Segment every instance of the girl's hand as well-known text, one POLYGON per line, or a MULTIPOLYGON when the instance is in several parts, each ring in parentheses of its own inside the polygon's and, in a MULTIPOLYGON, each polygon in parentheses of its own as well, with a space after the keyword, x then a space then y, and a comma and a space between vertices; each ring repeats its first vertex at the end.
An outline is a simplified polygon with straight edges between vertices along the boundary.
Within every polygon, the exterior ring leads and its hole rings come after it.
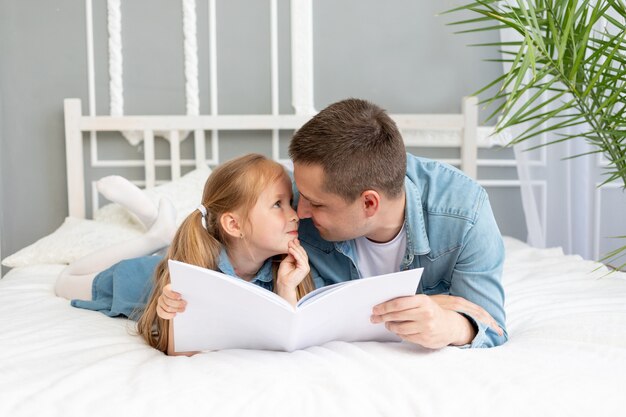
POLYGON ((290 288, 295 289, 302 281, 310 271, 307 254, 303 247, 300 244, 298 239, 295 239, 288 243, 288 254, 281 262, 277 274, 277 280, 280 285, 290 288))
POLYGON ((159 317, 166 320, 169 320, 175 317, 177 313, 184 312, 186 305, 186 301, 183 300, 180 294, 171 290, 171 285, 167 283, 158 299, 156 312, 159 317))
POLYGON ((303 280, 310 271, 307 253, 300 244, 298 238, 288 243, 288 254, 281 262, 277 272, 277 288, 274 290, 293 305, 297 303, 296 288, 303 280))

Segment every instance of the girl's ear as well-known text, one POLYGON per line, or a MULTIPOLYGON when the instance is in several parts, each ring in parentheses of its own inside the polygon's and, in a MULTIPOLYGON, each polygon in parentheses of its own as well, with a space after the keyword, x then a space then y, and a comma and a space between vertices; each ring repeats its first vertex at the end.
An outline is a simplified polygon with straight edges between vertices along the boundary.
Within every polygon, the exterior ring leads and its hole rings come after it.
POLYGON ((234 238, 241 238, 243 231, 239 218, 239 217, 236 213, 228 212, 223 214, 220 218, 220 224, 223 230, 230 236, 234 238))
POLYGON ((362 201, 362 206, 366 217, 371 217, 375 215, 379 211, 380 205, 380 199, 381 201, 380 195, 377 191, 373 190, 367 190, 362 193, 360 197, 362 201))

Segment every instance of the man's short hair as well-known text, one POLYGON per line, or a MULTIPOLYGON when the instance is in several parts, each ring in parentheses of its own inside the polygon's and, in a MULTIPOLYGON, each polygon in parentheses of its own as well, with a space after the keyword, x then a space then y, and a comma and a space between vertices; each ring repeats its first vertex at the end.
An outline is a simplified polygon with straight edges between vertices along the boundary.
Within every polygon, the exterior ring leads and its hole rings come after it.
POLYGON ((354 201, 364 190, 373 189, 391 198, 397 197, 402 193, 406 168, 406 152, 401 135, 395 123, 383 109, 365 100, 350 98, 330 105, 315 116, 300 128, 292 138, 289 148, 289 154, 294 163, 319 165, 323 168, 325 175, 324 185, 325 191, 335 193, 349 202, 354 201))

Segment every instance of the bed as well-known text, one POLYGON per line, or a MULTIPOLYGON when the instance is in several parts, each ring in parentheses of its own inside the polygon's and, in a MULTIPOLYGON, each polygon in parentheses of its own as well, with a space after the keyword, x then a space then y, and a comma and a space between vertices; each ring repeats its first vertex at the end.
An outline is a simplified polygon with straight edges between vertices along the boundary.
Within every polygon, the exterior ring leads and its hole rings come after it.
POLYGON ((38 265, 13 269, 0 283, 0 416, 142 415, 301 416, 339 415, 432 416, 624 416, 623 382, 626 371, 626 281, 623 273, 606 275, 607 271, 596 263, 563 254, 559 248, 537 250, 515 239, 505 238, 506 256, 504 275, 509 342, 498 348, 466 350, 451 347, 433 351, 402 343, 353 343, 335 342, 290 353, 264 351, 230 350, 203 353, 192 357, 168 357, 144 344, 127 320, 72 308, 66 300, 55 297, 52 288, 62 265, 38 265))
MULTIPOLYGON (((450 347, 434 351, 403 343, 333 342, 290 353, 246 350, 206 352, 190 357, 169 357, 147 346, 134 332, 133 322, 71 307, 68 301, 54 296, 54 283, 64 264, 93 250, 142 233, 137 223, 118 206, 106 205, 94 210, 94 219, 86 219, 86 198, 91 187, 84 174, 83 145, 95 131, 140 131, 144 137, 143 179, 147 195, 155 201, 163 195, 175 201, 180 218, 194 208, 210 166, 220 161, 206 157, 207 140, 212 129, 294 129, 305 120, 301 117, 250 116, 245 120, 222 116, 84 116, 78 99, 65 102, 70 217, 55 232, 10 257, 12 269, 0 282, 0 416, 146 415, 301 416, 339 415, 424 416, 618 416, 626 414, 622 393, 626 364, 626 275, 619 272, 610 273, 603 265, 564 254, 559 248, 535 249, 516 239, 505 237, 506 259, 503 277, 510 342, 498 348, 469 350, 450 347), (177 148, 180 141, 169 140, 171 156, 166 162, 155 157, 153 142, 157 132, 166 132, 170 138, 190 133, 201 156, 185 159, 177 148), (159 165, 171 170, 171 181, 159 185, 154 172, 159 165)), ((423 129, 461 130, 459 165, 472 176, 476 167, 476 123, 475 100, 465 101, 464 112, 457 115, 394 115, 409 145, 418 144, 420 135, 410 133, 423 129)))

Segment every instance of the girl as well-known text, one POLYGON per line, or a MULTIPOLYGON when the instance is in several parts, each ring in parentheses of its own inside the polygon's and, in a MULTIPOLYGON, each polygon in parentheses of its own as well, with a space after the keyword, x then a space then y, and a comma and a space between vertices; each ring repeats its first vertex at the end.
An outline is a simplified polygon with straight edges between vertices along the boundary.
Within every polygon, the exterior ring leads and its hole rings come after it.
MULTIPOLYGON (((138 332, 152 346, 169 354, 174 354, 171 321, 158 317, 157 312, 159 295, 169 282, 168 258, 220 271, 274 291, 292 304, 314 288, 309 272, 308 257, 297 239, 298 220, 296 212, 291 207, 292 190, 291 181, 281 165, 260 155, 250 154, 224 163, 214 170, 205 184, 201 205, 184 220, 176 233, 165 258, 156 267, 151 294, 138 321, 138 332), (282 261, 274 262, 272 258, 282 254, 287 254, 282 261)), ((162 202, 160 212, 166 211, 162 202)))
POLYGON ((160 318, 157 314, 159 296, 169 281, 168 258, 217 270, 246 280, 274 291, 293 304, 301 297, 314 288, 309 273, 308 257, 297 239, 298 216, 291 206, 292 192, 291 181, 281 165, 260 155, 251 154, 227 162, 215 169, 205 185, 201 206, 187 217, 178 230, 164 260, 157 266, 153 290, 144 312, 138 322, 138 330, 150 345, 169 354, 174 354, 171 333, 171 321, 160 318), (286 257, 278 264, 271 261, 273 256, 287 253, 286 257))

